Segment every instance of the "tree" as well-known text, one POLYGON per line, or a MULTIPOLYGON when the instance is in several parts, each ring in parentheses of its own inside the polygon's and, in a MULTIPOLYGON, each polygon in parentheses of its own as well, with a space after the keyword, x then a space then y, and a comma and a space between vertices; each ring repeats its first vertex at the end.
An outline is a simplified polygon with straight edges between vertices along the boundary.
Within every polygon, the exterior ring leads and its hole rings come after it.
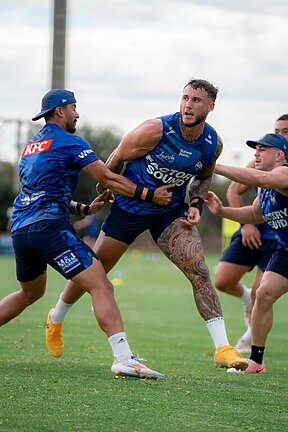
POLYGON ((8 219, 7 214, 7 210, 12 206, 15 195, 13 188, 13 181, 14 169, 12 164, 8 162, 0 162, 0 174, 1 178, 0 187, 0 198, 1 196, 0 205, 0 232, 4 232, 6 231, 8 219))
MULTIPOLYGON (((87 124, 77 130, 77 134, 81 136, 87 140, 90 144, 98 158, 105 163, 108 157, 117 146, 120 142, 121 138, 120 132, 115 129, 111 128, 96 129, 87 124)), ((81 172, 78 185, 73 198, 77 201, 81 201, 90 202, 94 199, 96 195, 95 184, 95 180, 91 179, 85 172, 81 172)))

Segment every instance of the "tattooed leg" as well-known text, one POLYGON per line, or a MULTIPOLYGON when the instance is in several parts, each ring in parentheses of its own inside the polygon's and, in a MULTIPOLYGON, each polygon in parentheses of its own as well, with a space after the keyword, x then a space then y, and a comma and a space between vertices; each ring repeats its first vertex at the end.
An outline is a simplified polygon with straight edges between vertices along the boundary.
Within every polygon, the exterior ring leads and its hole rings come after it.
POLYGON ((218 295, 211 282, 208 268, 204 259, 203 248, 201 238, 196 227, 191 227, 191 229, 184 228, 179 221, 179 219, 177 219, 165 229, 158 239, 157 244, 162 251, 185 275, 192 284, 195 302, 198 310, 202 318, 206 321, 222 316, 222 311, 218 295))

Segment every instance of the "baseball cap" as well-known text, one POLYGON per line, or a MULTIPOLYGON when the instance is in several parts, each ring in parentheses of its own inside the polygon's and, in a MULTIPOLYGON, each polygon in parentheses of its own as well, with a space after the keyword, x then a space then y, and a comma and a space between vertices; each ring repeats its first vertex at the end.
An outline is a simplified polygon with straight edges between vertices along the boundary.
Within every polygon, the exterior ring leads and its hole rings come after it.
POLYGON ((257 141, 250 140, 246 141, 246 143, 249 147, 256 148, 256 145, 259 145, 271 147, 275 147, 281 150, 285 153, 285 154, 288 159, 288 140, 284 137, 282 135, 273 133, 268 133, 270 134, 267 134, 257 141))
POLYGON ((37 115, 32 118, 32 122, 38 120, 44 116, 44 115, 58 106, 64 106, 70 104, 76 103, 76 100, 73 92, 63 89, 52 89, 45 94, 42 99, 41 110, 37 115))

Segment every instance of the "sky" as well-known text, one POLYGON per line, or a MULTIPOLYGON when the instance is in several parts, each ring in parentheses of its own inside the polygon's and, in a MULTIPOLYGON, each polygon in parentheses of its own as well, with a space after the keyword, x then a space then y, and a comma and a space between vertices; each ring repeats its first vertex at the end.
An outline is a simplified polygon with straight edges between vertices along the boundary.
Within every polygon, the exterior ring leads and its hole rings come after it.
MULTIPOLYGON (((122 135, 145 120, 178 111, 183 86, 191 78, 207 79, 219 88, 215 109, 206 119, 217 131, 224 141, 224 149, 219 159, 221 163, 244 165, 253 157, 253 151, 244 143, 248 139, 256 139, 272 130, 276 118, 288 111, 288 58, 287 51, 288 29, 288 0, 117 0, 67 0, 66 73, 66 88, 74 91, 80 116, 78 126, 89 124, 98 128, 111 127, 122 135)), ((0 94, 1 98, 0 115, 0 160, 16 161, 15 151, 16 131, 21 131, 21 141, 27 122, 40 110, 41 98, 51 88, 52 64, 53 0, 0 0, 0 94), (17 120, 21 121, 21 129, 17 129, 17 120)))

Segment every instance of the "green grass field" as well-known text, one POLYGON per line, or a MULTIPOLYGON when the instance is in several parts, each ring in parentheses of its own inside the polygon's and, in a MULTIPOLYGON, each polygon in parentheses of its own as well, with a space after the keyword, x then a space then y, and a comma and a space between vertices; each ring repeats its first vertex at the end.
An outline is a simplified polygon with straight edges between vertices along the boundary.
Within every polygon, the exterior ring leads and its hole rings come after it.
MULTIPOLYGON (((46 351, 44 336, 44 326, 47 313, 54 304, 64 285, 64 280, 53 270, 49 271, 47 292, 43 298, 1 329, 0 358, 1 401, 0 406, 0 432, 69 432, 108 432, 221 431, 280 431, 288 429, 287 374, 288 339, 287 332, 287 298, 283 297, 275 306, 274 325, 269 337, 265 358, 268 371, 266 375, 229 374, 213 365, 213 345, 205 325, 196 310, 190 287, 183 275, 160 254, 131 251, 120 262, 117 267, 109 276, 115 283, 116 296, 123 315, 130 344, 133 351, 146 359, 147 365, 166 374, 168 379, 161 381, 136 380, 132 378, 114 379, 110 369, 112 362, 110 347, 105 336, 98 328, 91 310, 90 298, 87 294, 75 305, 66 319, 64 328, 65 352, 61 358, 55 360, 46 351)), ((234 344, 244 331, 242 304, 238 300, 226 295, 220 295, 230 342, 234 344)), ((1 287, 1 297, 18 287, 14 274, 14 257, 0 257, 1 287)), ((207 258, 212 278, 217 256, 208 254, 207 258)), ((252 275, 246 275, 246 284, 251 283, 252 275)))

